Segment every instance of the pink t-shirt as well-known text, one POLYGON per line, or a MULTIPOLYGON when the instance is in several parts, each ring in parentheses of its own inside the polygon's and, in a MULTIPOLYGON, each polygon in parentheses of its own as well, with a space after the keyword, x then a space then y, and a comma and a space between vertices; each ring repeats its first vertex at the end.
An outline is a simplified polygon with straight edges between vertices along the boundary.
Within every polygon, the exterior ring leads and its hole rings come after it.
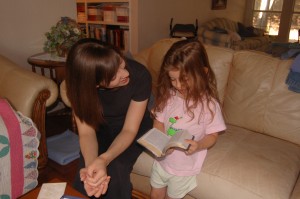
MULTIPOLYGON (((205 101, 204 104, 204 109, 201 115, 201 111, 202 108, 200 104, 195 108, 194 113, 194 119, 191 120, 191 117, 186 110, 185 103, 184 99, 177 96, 173 96, 168 102, 167 105, 162 112, 156 112, 156 119, 164 124, 165 128, 165 132, 169 131, 186 130, 190 133, 195 136, 195 141, 201 140, 205 135, 222 131, 226 129, 226 128, 221 111, 219 104, 216 101, 215 104, 211 103, 209 105, 215 114, 214 115, 213 120, 205 101)), ((158 158, 157 160, 162 167, 169 173, 178 176, 188 176, 195 175, 199 173, 207 153, 206 149, 195 153, 191 155, 186 155, 183 151, 175 150, 170 154, 162 158, 158 158)))

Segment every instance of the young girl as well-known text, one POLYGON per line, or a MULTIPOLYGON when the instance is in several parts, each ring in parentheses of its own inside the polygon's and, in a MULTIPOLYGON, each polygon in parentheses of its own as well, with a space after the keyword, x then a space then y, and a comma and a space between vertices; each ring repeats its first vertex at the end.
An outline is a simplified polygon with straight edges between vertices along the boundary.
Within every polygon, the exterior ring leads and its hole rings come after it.
POLYGON ((226 129, 218 101, 215 76, 210 66, 205 49, 199 41, 193 40, 182 40, 173 44, 164 57, 159 76, 155 104, 153 110, 154 118, 154 127, 170 135, 174 134, 179 130, 186 130, 196 138, 193 140, 185 140, 191 146, 185 151, 174 149, 168 150, 167 155, 163 158, 156 159, 153 165, 151 179, 151 199, 176 198, 183 198, 186 194, 197 186, 196 176, 200 171, 206 155, 207 149, 213 146, 216 142, 219 132, 226 129))

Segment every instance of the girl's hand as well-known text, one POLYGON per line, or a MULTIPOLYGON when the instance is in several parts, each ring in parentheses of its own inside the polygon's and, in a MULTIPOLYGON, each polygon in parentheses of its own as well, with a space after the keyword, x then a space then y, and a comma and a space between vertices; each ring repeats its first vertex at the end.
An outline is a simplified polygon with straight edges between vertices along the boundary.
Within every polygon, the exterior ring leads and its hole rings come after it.
POLYGON ((190 144, 189 149, 184 152, 188 155, 190 155, 200 150, 200 147, 197 141, 186 139, 188 140, 184 140, 189 144, 190 144))
POLYGON ((171 148, 166 151, 166 155, 167 155, 171 154, 174 150, 174 148, 171 148))
POLYGON ((218 133, 211 133, 211 134, 204 136, 201 140, 197 141, 191 140, 185 140, 186 142, 190 144, 190 146, 188 150, 186 152, 187 155, 190 155, 198 151, 205 149, 207 149, 213 146, 216 142, 218 137, 218 133))

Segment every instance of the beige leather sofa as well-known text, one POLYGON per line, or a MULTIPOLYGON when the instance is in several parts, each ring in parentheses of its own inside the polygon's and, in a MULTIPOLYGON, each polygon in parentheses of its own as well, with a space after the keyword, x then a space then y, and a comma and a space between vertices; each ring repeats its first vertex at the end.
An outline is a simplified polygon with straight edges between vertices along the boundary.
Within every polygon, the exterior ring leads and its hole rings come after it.
MULTIPOLYGON (((201 172, 197 178, 199 185, 184 198, 186 199, 300 199, 300 182, 299 178, 300 168, 300 94, 290 91, 285 83, 292 60, 281 60, 270 55, 255 51, 236 51, 226 48, 206 45, 206 47, 211 65, 217 77, 218 90, 222 105, 227 126, 226 132, 220 135, 216 145, 209 150, 201 172)), ((158 75, 163 56, 172 44, 179 39, 172 38, 160 40, 150 47, 135 55, 134 58, 148 68, 152 76, 154 87, 158 75)), ((147 195, 150 193, 149 179, 153 158, 146 150, 138 159, 135 165, 131 176, 134 189, 147 195)), ((65 84, 61 83, 61 95, 65 103, 70 105, 66 97, 65 84)))
POLYGON ((45 139, 45 121, 46 107, 52 105, 56 100, 58 96, 58 88, 56 83, 50 79, 34 73, 19 66, 4 56, 0 55, 0 97, 6 98, 13 107, 24 115, 31 118, 36 125, 41 134, 40 145, 39 149, 40 153, 39 160, 39 168, 42 169, 46 164, 48 159, 47 155, 47 151, 45 139))
MULTIPOLYGON (((215 146, 209 150, 201 172, 197 178, 199 186, 192 191, 184 198, 217 199, 300 199, 300 182, 299 178, 300 166, 300 93, 289 91, 285 82, 292 60, 280 60, 262 52, 248 51, 234 51, 230 49, 212 46, 206 46, 210 62, 217 78, 218 89, 222 104, 227 127, 226 132, 220 136, 215 146)), ((150 71, 153 77, 154 86, 162 59, 166 51, 176 39, 164 39, 156 43, 151 47, 135 55, 135 59, 144 64, 150 71)), ((150 189, 149 180, 153 158, 145 151, 139 158, 135 165, 131 176, 134 189, 149 194, 150 189)))

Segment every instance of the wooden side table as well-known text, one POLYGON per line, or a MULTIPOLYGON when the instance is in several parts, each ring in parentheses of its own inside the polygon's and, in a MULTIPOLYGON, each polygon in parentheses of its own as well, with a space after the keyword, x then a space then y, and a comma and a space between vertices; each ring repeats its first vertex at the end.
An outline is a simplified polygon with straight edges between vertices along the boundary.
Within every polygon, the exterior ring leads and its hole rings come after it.
POLYGON ((64 57, 53 57, 51 54, 47 53, 39 53, 29 57, 27 60, 30 65, 31 63, 32 69, 32 71, 36 73, 37 72, 37 68, 40 68, 41 75, 45 76, 45 69, 49 70, 50 74, 50 78, 54 80, 58 85, 64 80, 65 76, 65 70, 66 58, 64 57))

